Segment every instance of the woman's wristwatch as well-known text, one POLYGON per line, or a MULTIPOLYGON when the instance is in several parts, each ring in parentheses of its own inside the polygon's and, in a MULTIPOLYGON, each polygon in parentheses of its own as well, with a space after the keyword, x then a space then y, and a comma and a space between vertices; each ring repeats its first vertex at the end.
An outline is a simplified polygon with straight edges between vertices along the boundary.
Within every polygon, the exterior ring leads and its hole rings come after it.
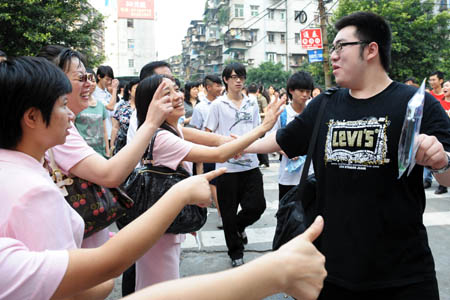
POLYGON ((426 167, 434 174, 440 174, 444 173, 448 170, 450 169, 450 157, 448 153, 446 153, 448 160, 448 164, 443 167, 439 169, 434 169, 426 167))

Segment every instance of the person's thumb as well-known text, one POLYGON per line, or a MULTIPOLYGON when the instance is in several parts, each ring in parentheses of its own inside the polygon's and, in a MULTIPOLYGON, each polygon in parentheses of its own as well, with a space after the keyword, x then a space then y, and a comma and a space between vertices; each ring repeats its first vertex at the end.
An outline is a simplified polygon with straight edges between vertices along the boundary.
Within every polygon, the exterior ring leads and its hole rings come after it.
POLYGON ((324 225, 324 221, 322 216, 317 216, 315 220, 311 226, 300 236, 308 241, 313 242, 321 233, 323 229, 324 225))

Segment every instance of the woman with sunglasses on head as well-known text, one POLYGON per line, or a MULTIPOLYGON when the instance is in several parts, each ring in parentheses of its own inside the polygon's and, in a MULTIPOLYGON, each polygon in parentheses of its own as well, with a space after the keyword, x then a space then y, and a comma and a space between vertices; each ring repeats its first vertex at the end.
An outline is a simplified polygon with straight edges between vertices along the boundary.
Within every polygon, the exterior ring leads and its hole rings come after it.
POLYGON ((75 125, 80 135, 84 138, 88 145, 94 149, 99 154, 106 158, 110 157, 110 151, 108 147, 108 136, 106 128, 106 120, 109 116, 109 115, 103 103, 91 96, 95 89, 95 74, 92 69, 88 68, 87 67, 86 72, 87 79, 92 83, 89 90, 89 96, 88 107, 76 115, 75 121, 75 125))
MULTIPOLYGON (((155 93, 154 110, 147 116, 143 126, 132 143, 127 145, 113 157, 109 161, 94 151, 85 141, 73 125, 69 130, 69 134, 64 144, 55 146, 52 150, 56 164, 63 173, 81 178, 105 187, 116 187, 123 183, 132 171, 142 156, 153 134, 163 121, 166 114, 173 109, 167 97, 163 98, 159 92, 155 93)), ((68 78, 72 87, 72 92, 67 95, 67 107, 76 115, 89 106, 89 95, 91 86, 96 84, 88 80, 84 62, 84 57, 78 52, 64 47, 58 54, 57 47, 51 47, 47 46, 41 50, 39 56, 43 56, 61 68, 68 78)), ((106 228, 84 239, 82 247, 88 248, 100 246, 109 239, 109 232, 106 228)))

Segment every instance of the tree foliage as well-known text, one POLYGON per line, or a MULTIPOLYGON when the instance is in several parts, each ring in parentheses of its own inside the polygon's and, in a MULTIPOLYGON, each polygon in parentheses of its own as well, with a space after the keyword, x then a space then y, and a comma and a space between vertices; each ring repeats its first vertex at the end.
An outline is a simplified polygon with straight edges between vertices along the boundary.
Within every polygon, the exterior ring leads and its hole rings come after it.
MULTIPOLYGON (((331 24, 342 17, 356 11, 370 11, 383 16, 391 25, 393 39, 392 48, 392 60, 391 69, 389 73, 391 78, 398 81, 402 81, 406 78, 412 76, 420 79, 426 77, 432 72, 436 70, 440 70, 450 76, 450 14, 447 10, 439 13, 434 12, 436 1, 430 0, 361 0, 357 1, 353 0, 340 0, 339 5, 333 15, 331 24)), ((328 41, 332 42, 336 32, 331 25, 327 28, 328 34, 328 41)))
POLYGON ((284 67, 282 63, 275 64, 269 61, 270 62, 265 62, 260 64, 257 68, 251 68, 247 70, 247 78, 246 82, 250 83, 254 82, 255 83, 264 85, 266 88, 272 85, 276 88, 286 88, 286 83, 290 75, 290 72, 284 71, 284 67))
POLYGON ((102 53, 96 53, 94 42, 94 31, 103 29, 103 17, 95 11, 93 7, 89 5, 87 0, 24 0, 20 1, 14 0, 2 0, 0 3, 0 48, 10 56, 36 55, 43 46, 51 44, 55 44, 67 46, 79 51, 85 55, 89 65, 94 66, 100 63, 105 59, 102 53))

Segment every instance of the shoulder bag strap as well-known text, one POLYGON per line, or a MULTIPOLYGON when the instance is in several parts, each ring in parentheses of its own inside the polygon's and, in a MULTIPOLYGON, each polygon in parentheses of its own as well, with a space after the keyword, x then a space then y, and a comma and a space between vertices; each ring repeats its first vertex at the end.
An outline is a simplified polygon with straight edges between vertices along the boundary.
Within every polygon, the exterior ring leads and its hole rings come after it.
POLYGON ((53 180, 59 189, 63 196, 67 196, 68 194, 67 190, 65 186, 65 185, 69 185, 73 183, 73 181, 70 177, 66 177, 64 180, 63 174, 57 165, 54 159, 54 155, 51 147, 48 151, 50 159, 49 164, 50 168, 51 176, 53 180))

